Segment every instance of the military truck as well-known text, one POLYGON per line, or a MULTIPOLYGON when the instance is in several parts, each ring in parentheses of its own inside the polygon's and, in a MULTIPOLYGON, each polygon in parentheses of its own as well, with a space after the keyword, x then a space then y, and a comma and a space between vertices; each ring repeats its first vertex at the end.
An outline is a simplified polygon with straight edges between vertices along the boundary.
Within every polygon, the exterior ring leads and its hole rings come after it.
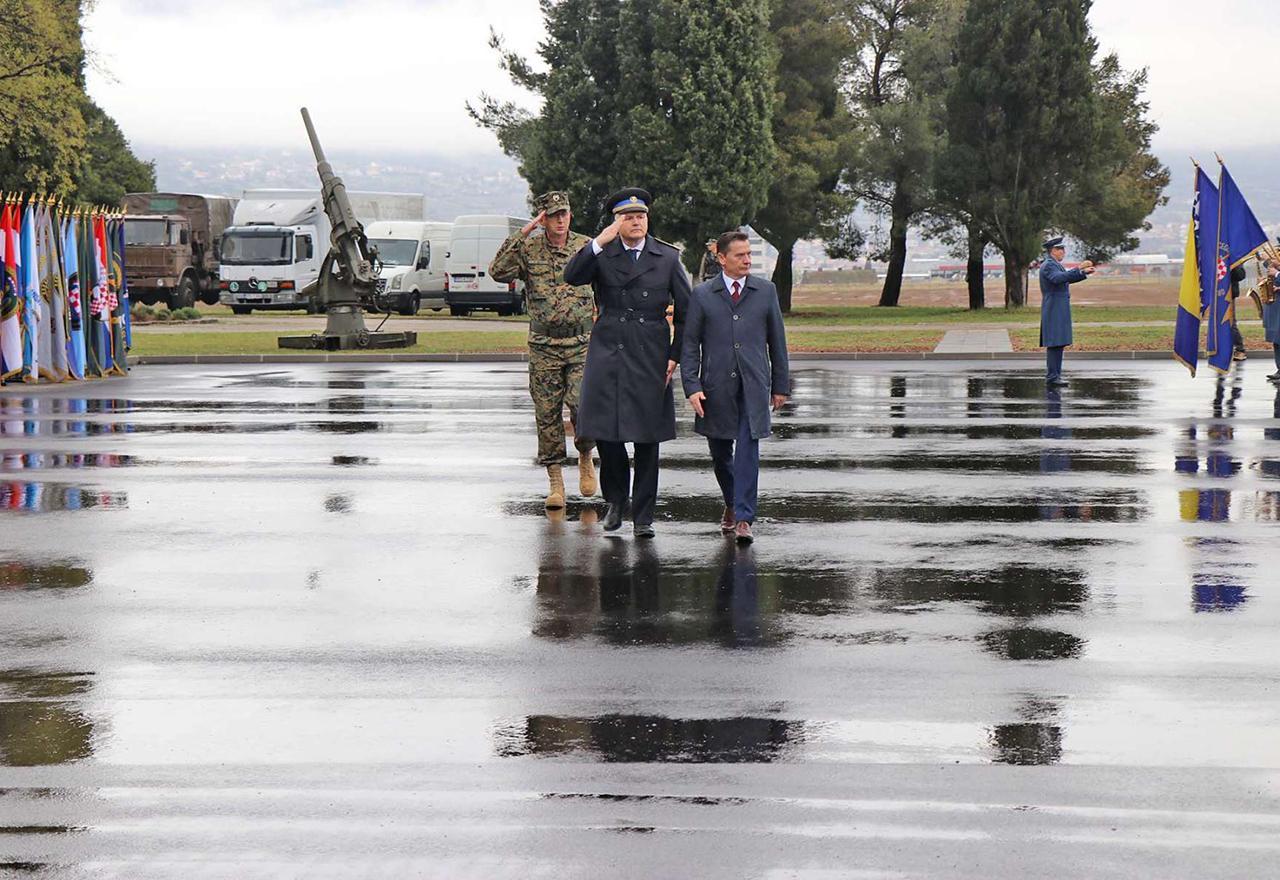
POLYGON ((164 303, 174 309, 193 306, 197 298, 210 306, 218 303, 219 244, 223 231, 231 222, 237 198, 181 193, 131 193, 124 196, 122 206, 125 217, 125 271, 131 299, 148 304, 164 303))

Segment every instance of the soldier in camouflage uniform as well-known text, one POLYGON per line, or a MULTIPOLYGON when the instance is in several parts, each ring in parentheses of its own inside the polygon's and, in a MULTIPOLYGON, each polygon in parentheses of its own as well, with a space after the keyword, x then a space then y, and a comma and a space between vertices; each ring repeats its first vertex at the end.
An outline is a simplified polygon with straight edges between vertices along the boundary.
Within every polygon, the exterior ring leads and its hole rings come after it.
POLYGON ((534 405, 538 437, 538 462, 547 468, 550 487, 545 506, 552 510, 565 507, 565 492, 562 469, 566 454, 563 409, 567 405, 575 433, 574 444, 579 454, 580 492, 585 498, 594 495, 598 488, 592 457, 594 441, 577 436, 577 418, 583 372, 594 315, 594 296, 590 285, 573 287, 564 282, 563 270, 568 260, 590 240, 570 230, 571 210, 566 192, 549 192, 537 198, 538 216, 504 242, 489 266, 490 277, 501 283, 519 279, 524 281, 529 311, 529 361, 530 391, 534 405), (531 234, 541 226, 542 235, 531 234))
POLYGON ((706 242, 706 250, 703 255, 698 274, 697 283, 705 282, 720 275, 723 270, 718 260, 717 243, 716 239, 711 239, 706 242))

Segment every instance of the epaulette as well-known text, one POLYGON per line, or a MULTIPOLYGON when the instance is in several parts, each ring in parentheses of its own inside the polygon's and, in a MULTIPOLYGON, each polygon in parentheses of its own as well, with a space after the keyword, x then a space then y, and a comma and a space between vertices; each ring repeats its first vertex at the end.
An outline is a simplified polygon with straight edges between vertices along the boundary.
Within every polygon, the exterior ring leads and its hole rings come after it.
POLYGON ((682 253, 684 249, 682 246, 651 236, 656 241, 673 249, 678 253, 682 253))

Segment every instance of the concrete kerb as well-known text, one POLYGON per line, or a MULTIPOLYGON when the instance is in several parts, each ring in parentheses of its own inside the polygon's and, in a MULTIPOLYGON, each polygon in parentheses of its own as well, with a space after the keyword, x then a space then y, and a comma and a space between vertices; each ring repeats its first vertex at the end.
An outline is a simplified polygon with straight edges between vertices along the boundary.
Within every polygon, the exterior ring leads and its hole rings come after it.
MULTIPOLYGON (((140 356, 129 361, 134 366, 161 365, 196 365, 328 363, 356 364, 363 363, 519 363, 527 361, 527 355, 520 353, 384 353, 343 354, 323 353, 239 355, 140 356)), ((1028 361, 1043 361, 1044 353, 1040 351, 1025 352, 794 352, 789 356, 791 361, 999 361, 1003 360, 1028 361)), ((1068 359, 1091 360, 1171 360, 1171 353, 1162 351, 1097 351, 1069 352, 1068 359)))

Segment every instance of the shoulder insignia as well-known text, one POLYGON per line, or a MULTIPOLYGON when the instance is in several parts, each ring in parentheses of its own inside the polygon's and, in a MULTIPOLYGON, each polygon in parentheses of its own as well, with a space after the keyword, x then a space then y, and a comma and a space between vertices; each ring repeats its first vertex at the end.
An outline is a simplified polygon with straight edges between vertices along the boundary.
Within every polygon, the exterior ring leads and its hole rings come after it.
POLYGON ((674 250, 678 253, 682 253, 684 249, 682 246, 654 237, 653 240, 674 250))

